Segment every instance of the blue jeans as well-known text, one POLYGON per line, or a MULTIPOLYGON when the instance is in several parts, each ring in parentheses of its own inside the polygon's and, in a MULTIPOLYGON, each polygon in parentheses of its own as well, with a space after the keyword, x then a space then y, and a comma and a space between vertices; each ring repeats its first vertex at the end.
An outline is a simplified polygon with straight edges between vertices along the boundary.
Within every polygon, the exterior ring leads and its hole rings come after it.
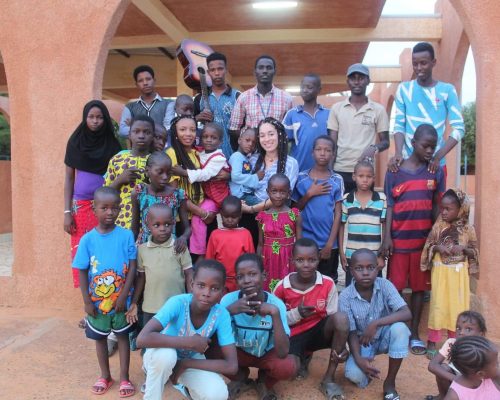
MULTIPOLYGON (((360 352, 362 357, 372 359, 378 354, 384 354, 388 353, 389 357, 398 359, 408 357, 408 351, 410 332, 406 324, 401 322, 397 322, 393 324, 382 328, 379 338, 373 342, 368 346, 361 346, 360 352)), ((369 385, 371 379, 358 367, 352 355, 350 355, 345 366, 345 377, 362 389, 369 385)))
POLYGON ((262 202, 259 198, 252 193, 245 193, 241 198, 241 200, 244 200, 247 205, 252 206, 253 206, 262 202))

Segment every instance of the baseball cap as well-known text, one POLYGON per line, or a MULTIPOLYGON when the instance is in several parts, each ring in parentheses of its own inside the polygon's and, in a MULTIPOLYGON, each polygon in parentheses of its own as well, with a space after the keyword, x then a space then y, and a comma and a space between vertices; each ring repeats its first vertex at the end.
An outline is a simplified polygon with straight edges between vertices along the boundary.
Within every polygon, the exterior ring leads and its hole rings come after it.
POLYGON ((360 73, 370 77, 369 71, 368 67, 363 64, 359 63, 355 63, 348 67, 347 74, 347 76, 349 76, 354 73, 360 73))

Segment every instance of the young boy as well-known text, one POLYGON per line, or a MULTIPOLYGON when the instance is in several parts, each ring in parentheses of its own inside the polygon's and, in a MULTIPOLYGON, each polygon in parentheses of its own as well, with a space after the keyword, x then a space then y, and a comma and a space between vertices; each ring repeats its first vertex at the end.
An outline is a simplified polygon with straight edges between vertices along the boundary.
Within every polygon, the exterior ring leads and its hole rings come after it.
POLYGON ((343 390, 335 381, 335 373, 339 362, 344 362, 347 356, 346 344, 349 333, 349 322, 347 316, 341 312, 337 312, 338 302, 338 294, 334 281, 329 277, 320 274, 317 270, 319 262, 319 250, 317 245, 312 239, 300 238, 294 245, 292 262, 295 267, 296 272, 290 274, 277 284, 273 293, 285 303, 287 310, 287 319, 291 329, 290 349, 289 353, 296 357, 296 363, 302 363, 298 377, 302 378, 307 376, 307 368, 313 352, 322 349, 331 349, 328 366, 320 385, 321 392, 329 399, 339 396, 343 396, 343 390))
POLYGON ((135 312, 139 298, 143 297, 142 310, 144 314, 140 325, 144 326, 159 310, 170 297, 190 291, 193 273, 191 258, 188 251, 177 254, 174 249, 174 238, 172 238, 172 231, 175 223, 170 207, 162 203, 157 203, 148 207, 147 224, 151 234, 149 241, 140 245, 138 249, 138 276, 135 287, 135 291, 131 307, 131 312, 135 312))
POLYGON ((220 212, 223 227, 213 231, 210 236, 207 247, 206 258, 214 259, 222 263, 226 270, 226 282, 225 287, 227 292, 231 292, 239 289, 236 282, 235 263, 239 256, 245 253, 255 253, 252 237, 249 231, 242 227, 238 227, 242 214, 241 202, 236 196, 229 196, 224 199, 220 212))
POLYGON ((372 363, 376 354, 389 353, 389 364, 387 376, 383 384, 384 400, 398 400, 399 396, 396 390, 396 377, 403 359, 408 356, 408 338, 410 334, 405 322, 411 320, 411 314, 409 308, 392 283, 385 279, 377 277, 378 269, 376 255, 370 249, 359 249, 352 254, 349 265, 354 281, 339 295, 339 307, 342 312, 346 313, 349 319, 349 348, 351 353, 346 363, 345 370, 345 377, 361 388, 365 388, 374 377, 380 379, 380 372, 372 363))
POLYGON ((258 368, 258 379, 256 383, 256 388, 260 398, 269 400, 277 398, 273 388, 278 381, 291 379, 296 373, 296 364, 293 356, 289 355, 289 339, 290 331, 286 319, 286 308, 282 301, 275 296, 263 290, 263 283, 265 279, 264 265, 261 257, 256 254, 244 254, 237 259, 235 266, 239 291, 229 293, 222 298, 221 305, 227 308, 231 316, 233 329, 236 341, 239 369, 237 374, 230 376, 229 393, 231 399, 236 398, 238 394, 249 389, 252 383, 248 378, 250 372, 249 367, 258 368))
POLYGON ((305 75, 302 80, 300 88, 300 94, 305 104, 293 108, 287 112, 283 121, 289 141, 291 142, 291 150, 290 155, 296 159, 299 165, 299 171, 303 171, 314 167, 314 161, 310 156, 310 151, 316 138, 327 133, 327 123, 329 115, 329 110, 317 103, 317 98, 321 90, 321 78, 316 74, 311 73, 305 75))
POLYGON ((134 395, 135 391, 134 385, 129 381, 129 362, 130 354, 128 334, 133 330, 134 318, 128 315, 127 308, 130 301, 130 294, 136 271, 136 250, 132 232, 115 224, 120 208, 120 195, 116 189, 109 187, 101 187, 94 192, 94 212, 98 221, 98 226, 83 236, 81 240, 73 262, 73 268, 79 269, 79 279, 85 310, 87 314, 85 331, 87 337, 96 341, 96 349, 101 375, 92 387, 91 392, 97 395, 101 395, 107 392, 114 382, 110 374, 107 343, 107 337, 112 331, 116 334, 120 359, 120 384, 119 389, 120 397, 128 397, 134 395))
POLYGON ((261 202, 254 194, 254 190, 257 188, 265 173, 264 168, 252 174, 253 166, 249 157, 255 152, 257 132, 255 128, 246 128, 240 135, 238 139, 238 150, 232 154, 229 160, 229 164, 231 167, 231 179, 229 183, 231 194, 244 201, 247 205, 252 206, 261 202))
POLYGON ((329 276, 337 283, 338 275, 338 248, 337 239, 341 218, 341 208, 343 193, 343 182, 342 177, 331 170, 331 165, 335 148, 333 140, 326 135, 315 138, 311 154, 315 162, 313 167, 300 173, 291 199, 301 211, 303 223, 302 231, 303 237, 314 240, 320 248, 320 262, 317 269, 321 274, 329 276))
POLYGON ((147 349, 144 355, 143 362, 147 375, 144 400, 161 400, 165 385, 168 379, 187 397, 194 400, 226 400, 228 396, 227 386, 219 374, 231 375, 236 373, 238 367, 236 352, 229 314, 225 308, 218 304, 222 296, 225 279, 225 269, 218 261, 205 259, 196 263, 191 287, 192 293, 179 295, 171 297, 145 326, 137 338, 137 345, 147 349), (215 334, 221 350, 221 356, 216 359, 207 360, 204 354, 215 334))
POLYGON ((163 125, 155 124, 155 128, 153 140, 153 145, 154 151, 163 151, 165 148, 168 139, 168 133, 166 129, 163 125))
POLYGON ((420 355, 426 354, 425 343, 420 340, 418 329, 423 308, 424 292, 430 289, 430 271, 420 271, 420 265, 421 253, 427 237, 438 214, 438 207, 440 195, 445 191, 445 179, 443 170, 440 166, 436 172, 429 172, 429 163, 432 159, 436 148, 438 136, 434 126, 423 124, 418 127, 412 140, 413 151, 409 158, 403 161, 396 173, 387 171, 385 179, 385 192, 387 199, 387 214, 386 223, 387 227, 384 240, 383 251, 386 257, 390 257, 388 269, 388 278, 400 292, 408 286, 412 289, 410 307, 412 314, 410 347, 413 354, 420 355))
MULTIPOLYGON (((353 179, 356 185, 356 189, 344 195, 342 205, 342 221, 339 232, 339 250, 342 267, 346 273, 346 278, 345 287, 349 286, 352 278, 348 267, 350 257, 355 250, 361 248, 367 248, 372 250, 378 257, 381 251, 382 241, 384 235, 386 212, 386 198, 385 194, 372 190, 375 178, 375 171, 372 163, 366 160, 358 162, 354 168, 353 179), (344 230, 347 225, 347 241, 344 248, 344 230)), ((379 277, 381 277, 381 271, 385 265, 385 260, 381 255, 378 259, 378 264, 380 268, 379 277)))

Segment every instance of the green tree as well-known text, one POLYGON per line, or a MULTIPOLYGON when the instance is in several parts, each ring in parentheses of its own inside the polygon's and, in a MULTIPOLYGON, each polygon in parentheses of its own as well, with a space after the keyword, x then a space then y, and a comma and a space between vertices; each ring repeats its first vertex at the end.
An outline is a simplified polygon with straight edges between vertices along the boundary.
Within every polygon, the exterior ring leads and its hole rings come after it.
POLYGON ((467 161, 468 167, 475 168, 476 135, 476 102, 472 102, 467 104, 463 108, 463 113, 465 129, 465 135, 461 143, 461 165, 464 169, 464 163, 465 155, 467 155, 467 161))
POLYGON ((10 131, 10 127, 5 118, 1 113, 0 115, 0 160, 10 159, 11 152, 10 131))

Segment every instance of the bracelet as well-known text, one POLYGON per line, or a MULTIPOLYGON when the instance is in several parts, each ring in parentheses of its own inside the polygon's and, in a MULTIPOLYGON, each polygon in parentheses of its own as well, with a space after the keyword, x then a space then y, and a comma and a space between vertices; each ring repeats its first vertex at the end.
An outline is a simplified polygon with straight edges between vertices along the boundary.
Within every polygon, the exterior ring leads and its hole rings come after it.
POLYGON ((203 220, 203 221, 207 219, 208 218, 210 213, 207 211, 205 216, 203 217, 200 218, 203 220))
POLYGON ((71 210, 64 210, 64 214, 68 214, 71 213, 71 210))

